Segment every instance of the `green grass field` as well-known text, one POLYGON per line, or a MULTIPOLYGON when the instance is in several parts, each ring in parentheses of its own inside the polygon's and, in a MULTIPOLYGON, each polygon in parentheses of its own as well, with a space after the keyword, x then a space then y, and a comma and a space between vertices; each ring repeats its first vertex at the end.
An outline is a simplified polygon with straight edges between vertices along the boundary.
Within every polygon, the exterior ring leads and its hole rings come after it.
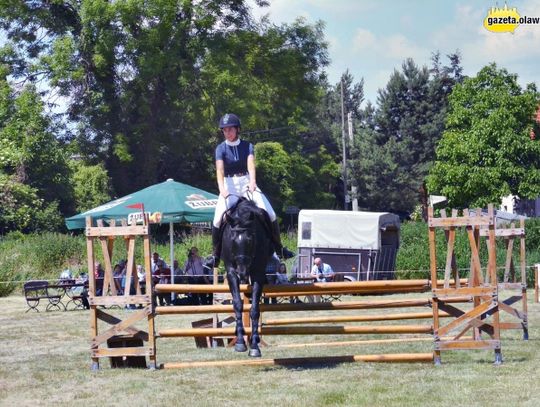
MULTIPOLYGON (((111 369, 107 359, 102 359, 100 372, 90 372, 89 335, 89 311, 25 313, 26 305, 22 296, 14 295, 0 299, 0 406, 65 406, 69 405, 146 406, 185 405, 218 406, 325 406, 348 405, 385 406, 528 406, 540 405, 540 352, 540 305, 529 303, 530 341, 522 341, 520 331, 503 331, 503 366, 493 366, 493 351, 459 351, 443 353, 443 366, 437 367, 429 363, 415 364, 378 364, 356 363, 316 366, 197 368, 178 370, 111 369)), ((297 336, 264 338, 270 345, 263 348, 263 357, 278 357, 415 352, 429 352, 433 348, 430 341, 407 344, 363 345, 347 345, 331 347, 279 348, 280 344, 323 341, 372 339, 376 337, 350 335, 346 337, 315 337, 297 336)), ((245 359, 247 354, 236 354, 229 348, 196 349, 193 339, 162 338, 157 341, 158 363, 196 360, 245 359)), ((197 316, 158 316, 155 327, 188 327, 197 316)), ((268 313, 267 317, 285 317, 276 313, 268 313)), ((117 310, 117 314, 122 315, 130 311, 117 310)), ((389 310, 384 312, 403 312, 403 310, 389 310)))

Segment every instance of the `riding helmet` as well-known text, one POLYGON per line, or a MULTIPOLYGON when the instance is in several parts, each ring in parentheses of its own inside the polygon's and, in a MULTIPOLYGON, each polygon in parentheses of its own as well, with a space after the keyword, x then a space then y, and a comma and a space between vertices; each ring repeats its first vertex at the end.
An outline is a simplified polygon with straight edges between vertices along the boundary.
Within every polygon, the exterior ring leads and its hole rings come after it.
POLYGON ((219 124, 219 128, 222 129, 228 127, 241 127, 241 123, 239 117, 236 115, 232 113, 227 113, 220 119, 219 124))

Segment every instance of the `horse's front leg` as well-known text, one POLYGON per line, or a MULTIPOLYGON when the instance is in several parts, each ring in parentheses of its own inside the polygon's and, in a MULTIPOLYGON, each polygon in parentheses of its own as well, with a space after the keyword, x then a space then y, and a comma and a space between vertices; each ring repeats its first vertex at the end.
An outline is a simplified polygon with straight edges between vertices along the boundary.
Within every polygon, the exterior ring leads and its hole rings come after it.
POLYGON ((259 326, 260 314, 260 300, 262 295, 263 289, 263 284, 258 282, 254 282, 252 289, 252 298, 251 309, 250 313, 252 333, 250 343, 250 347, 249 356, 254 357, 261 357, 261 352, 259 346, 260 338, 258 330, 259 326))
POLYGON ((244 339, 245 331, 242 319, 243 311, 243 304, 240 293, 240 280, 235 270, 230 268, 227 272, 227 278, 229 286, 230 291, 232 296, 233 306, 234 311, 236 320, 236 328, 235 333, 236 337, 236 341, 234 349, 238 352, 245 352, 247 349, 247 347, 244 339))

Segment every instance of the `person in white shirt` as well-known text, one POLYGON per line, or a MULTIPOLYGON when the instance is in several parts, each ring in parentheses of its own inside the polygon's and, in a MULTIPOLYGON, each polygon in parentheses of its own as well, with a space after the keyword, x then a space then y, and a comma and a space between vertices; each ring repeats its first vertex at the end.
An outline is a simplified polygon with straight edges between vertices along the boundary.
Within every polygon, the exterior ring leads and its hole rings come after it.
POLYGON ((335 274, 331 266, 325 263, 323 263, 321 258, 318 257, 314 259, 314 264, 311 271, 311 276, 315 277, 320 282, 325 282, 332 281, 335 275, 335 274))
MULTIPOLYGON (((198 251, 197 247, 192 247, 188 253, 188 258, 184 265, 184 272, 187 277, 190 284, 211 284, 209 277, 209 269, 204 267, 202 258, 198 255, 198 251)), ((197 305, 207 305, 212 304, 212 294, 203 293, 199 294, 192 293, 191 296, 196 306, 197 305)))
POLYGON ((151 271, 153 276, 154 274, 158 268, 158 264, 160 263, 162 264, 162 268, 169 268, 169 267, 165 261, 161 258, 160 258, 158 253, 156 252, 154 252, 152 257, 151 266, 151 271))

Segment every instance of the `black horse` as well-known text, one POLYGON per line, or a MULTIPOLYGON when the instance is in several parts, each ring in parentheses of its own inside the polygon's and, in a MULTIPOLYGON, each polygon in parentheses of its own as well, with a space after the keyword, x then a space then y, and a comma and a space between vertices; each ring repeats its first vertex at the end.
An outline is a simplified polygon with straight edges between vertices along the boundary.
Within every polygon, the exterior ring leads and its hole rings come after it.
POLYGON ((257 207, 254 202, 246 199, 240 199, 237 205, 227 213, 222 235, 222 258, 226 270, 229 287, 232 297, 236 321, 236 328, 235 332, 236 338, 235 351, 242 352, 248 350, 244 339, 245 331, 242 319, 243 303, 240 294, 240 284, 248 283, 252 285, 250 318, 252 332, 250 340, 250 348, 249 355, 253 357, 261 357, 259 346, 260 338, 258 332, 260 313, 259 304, 266 278, 266 266, 274 250, 271 235, 271 224, 267 214, 264 210, 257 207))

